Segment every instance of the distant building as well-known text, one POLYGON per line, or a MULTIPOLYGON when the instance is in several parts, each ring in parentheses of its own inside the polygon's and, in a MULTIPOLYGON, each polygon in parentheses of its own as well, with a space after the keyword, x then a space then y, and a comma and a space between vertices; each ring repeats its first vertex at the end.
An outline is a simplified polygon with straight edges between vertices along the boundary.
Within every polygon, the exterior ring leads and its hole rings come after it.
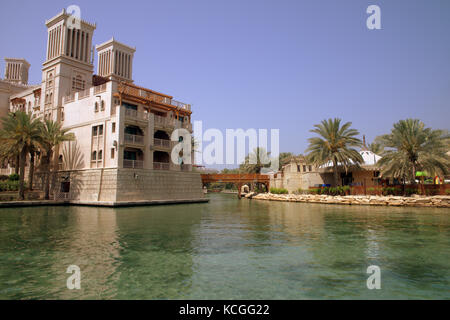
MULTIPOLYGON (((302 156, 292 157, 289 163, 283 166, 281 171, 271 176, 270 187, 284 188, 291 192, 298 191, 299 189, 306 190, 311 187, 316 187, 324 185, 334 185, 333 168, 331 163, 321 167, 317 167, 312 164, 307 162, 306 158, 302 156)), ((381 182, 379 170, 375 164, 382 158, 375 154, 367 148, 365 142, 359 153, 360 153, 364 161, 359 167, 350 167, 346 172, 344 168, 340 167, 339 170, 340 185, 363 186, 369 187, 379 185, 381 182)))
POLYGON ((176 163, 170 162, 172 149, 175 143, 169 140, 174 129, 183 128, 191 132, 191 105, 174 100, 172 96, 141 87, 133 83, 133 59, 136 49, 113 39, 96 46, 97 56, 97 74, 94 74, 92 39, 97 25, 81 20, 77 29, 68 24, 69 15, 64 10, 46 22, 48 33, 46 59, 43 64, 41 84, 33 86, 27 85, 29 64, 26 60, 6 58, 5 78, 0 81, 0 117, 20 109, 42 119, 51 119, 60 123, 76 136, 76 141, 66 143, 55 151, 55 165, 60 169, 52 188, 55 195, 75 200, 86 201, 185 200, 204 198, 199 173, 192 172, 192 165, 183 163, 181 155, 176 163))

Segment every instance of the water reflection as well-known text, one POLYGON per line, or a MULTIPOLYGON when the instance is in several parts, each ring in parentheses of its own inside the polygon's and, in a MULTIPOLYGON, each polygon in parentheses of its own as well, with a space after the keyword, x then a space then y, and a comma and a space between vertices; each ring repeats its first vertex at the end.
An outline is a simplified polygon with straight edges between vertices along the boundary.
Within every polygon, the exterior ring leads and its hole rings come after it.
POLYGON ((88 207, 51 207, 2 209, 0 213, 0 299, 50 298, 55 299, 106 299, 113 298, 136 299, 278 299, 343 298, 450 298, 449 251, 450 220, 446 211, 441 209, 366 207, 237 200, 233 195, 212 195, 210 204, 196 204, 112 209, 88 207), (382 271, 382 290, 369 291, 366 287, 366 268, 370 265, 379 265, 382 271), (82 271, 81 290, 68 290, 66 268, 72 264, 78 265, 82 271))

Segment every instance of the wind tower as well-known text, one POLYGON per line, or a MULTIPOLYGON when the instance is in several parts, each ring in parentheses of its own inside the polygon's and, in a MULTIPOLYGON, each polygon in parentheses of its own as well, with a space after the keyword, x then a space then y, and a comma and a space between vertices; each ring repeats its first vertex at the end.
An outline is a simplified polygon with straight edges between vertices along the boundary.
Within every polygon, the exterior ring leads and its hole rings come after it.
POLYGON ((96 25, 77 18, 69 14, 63 9, 60 13, 46 22, 48 33, 46 59, 43 64, 42 73, 42 92, 41 100, 43 103, 41 108, 44 118, 60 122, 63 105, 63 97, 77 91, 82 91, 88 89, 92 84, 93 67, 92 58, 92 41, 93 35, 96 25))
POLYGON ((28 73, 30 65, 25 59, 5 58, 5 73, 4 80, 12 83, 26 85, 28 84, 28 73))
POLYGON ((133 58, 136 49, 119 42, 113 38, 104 43, 96 46, 96 49, 98 53, 98 57, 97 74, 110 80, 118 82, 122 81, 127 82, 133 82, 132 75, 133 58))

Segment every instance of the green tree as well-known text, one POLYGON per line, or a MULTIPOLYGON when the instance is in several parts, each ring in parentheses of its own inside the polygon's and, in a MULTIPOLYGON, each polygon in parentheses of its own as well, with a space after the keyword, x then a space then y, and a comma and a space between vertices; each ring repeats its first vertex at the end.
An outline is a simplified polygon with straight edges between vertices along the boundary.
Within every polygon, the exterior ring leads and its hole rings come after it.
POLYGON ((26 156, 32 149, 37 147, 42 140, 40 134, 42 125, 38 119, 33 119, 30 114, 20 111, 14 113, 10 113, 2 119, 3 130, 0 132, 1 142, 5 150, 15 150, 19 156, 19 199, 24 200, 24 180, 26 156))
POLYGON ((7 163, 12 167, 13 165, 15 169, 15 173, 18 174, 19 170, 19 166, 18 168, 19 161, 17 160, 18 156, 17 150, 15 149, 13 145, 3 143, 4 139, 0 137, 0 160, 2 163, 7 163))
POLYGON ((409 180, 410 182, 415 183, 416 171, 425 171, 433 175, 444 175, 448 174, 450 161, 449 157, 446 153, 448 152, 449 136, 448 132, 441 130, 435 130, 425 127, 424 123, 417 119, 405 119, 394 124, 390 134, 387 134, 377 137, 377 140, 385 150, 382 158, 377 162, 380 168, 383 176, 387 176, 409 180))
POLYGON ((381 156, 384 151, 384 150, 383 146, 379 143, 378 142, 374 142, 368 145, 368 149, 375 154, 381 156))
POLYGON ((362 157, 358 151, 351 147, 360 147, 362 144, 361 140, 355 137, 360 133, 355 129, 350 128, 352 122, 347 122, 341 126, 341 119, 337 118, 333 119, 323 120, 320 124, 314 125, 315 129, 309 131, 320 135, 309 139, 309 146, 306 151, 308 151, 307 160, 318 167, 326 164, 331 163, 333 167, 334 182, 335 186, 339 185, 338 171, 339 167, 343 167, 347 171, 351 165, 359 166, 363 161, 362 157))
POLYGON ((270 152, 268 153, 265 148, 257 147, 251 153, 247 155, 244 161, 239 168, 241 173, 261 173, 261 169, 265 167, 270 167, 270 160, 269 156, 270 152))
POLYGON ((74 140, 74 136, 72 133, 68 133, 68 129, 62 129, 60 123, 55 122, 51 120, 45 120, 44 124, 41 127, 41 134, 42 142, 41 144, 43 153, 42 160, 43 167, 45 168, 44 191, 45 196, 43 197, 47 200, 49 199, 50 183, 50 178, 52 166, 51 164, 53 160, 53 154, 54 148, 58 146, 65 141, 69 141, 74 140))
POLYGON ((229 168, 225 168, 219 173, 226 174, 239 174, 239 168, 227 169, 229 168))
POLYGON ((277 170, 281 170, 284 165, 288 164, 292 157, 294 157, 294 154, 290 152, 283 152, 279 154, 279 169, 277 170))

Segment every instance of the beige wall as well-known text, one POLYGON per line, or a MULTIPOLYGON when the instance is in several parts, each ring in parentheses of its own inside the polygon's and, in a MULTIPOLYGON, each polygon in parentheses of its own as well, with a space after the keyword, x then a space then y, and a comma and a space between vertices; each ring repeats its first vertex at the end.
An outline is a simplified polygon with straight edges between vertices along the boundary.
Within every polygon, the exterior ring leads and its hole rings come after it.
POLYGON ((360 170, 352 172, 353 179, 354 179, 353 183, 357 183, 361 185, 366 185, 364 186, 370 187, 378 185, 376 181, 373 176, 374 172, 373 170, 360 170))
MULTIPOLYGON (((27 86, 18 84, 13 84, 9 82, 0 79, 0 117, 4 117, 10 110, 10 100, 11 96, 16 95, 21 92, 29 90, 27 86)), ((0 124, 0 129, 1 127, 1 122, 0 124)))
POLYGON ((59 173, 54 188, 54 192, 58 194, 60 187, 61 181, 70 181, 70 199, 84 201, 131 201, 154 200, 183 200, 204 199, 200 174, 195 172, 183 172, 156 170, 136 169, 89 169, 87 170, 78 170, 59 173))
POLYGON ((282 172, 278 173, 276 177, 272 176, 270 183, 271 187, 281 188, 285 188, 291 193, 299 190, 300 189, 306 189, 317 184, 324 184, 324 177, 318 172, 314 166, 307 164, 302 158, 293 160, 282 168, 282 172))
MULTIPOLYGON (((112 123, 119 122, 115 114, 116 106, 112 104, 112 95, 111 90, 112 82, 107 82, 105 92, 96 92, 94 87, 83 93, 75 93, 74 101, 63 105, 64 109, 64 115, 63 128, 69 129, 75 135, 78 148, 82 155, 83 169, 94 168, 108 168, 117 167, 117 153, 115 153, 114 159, 111 159, 111 154, 110 149, 113 148, 114 141, 118 139, 119 128, 117 123, 115 133, 112 133, 112 123), (92 128, 103 124, 103 139, 93 139, 92 134, 92 128), (102 161, 91 162, 91 155, 94 150, 98 151, 102 150, 103 154, 102 161), (104 110, 101 110, 101 101, 104 101, 104 110), (98 102, 98 112, 95 111, 95 103, 98 102)), ((60 148, 60 155, 62 151, 60 148)))
MULTIPOLYGON (((309 171, 309 166, 304 163, 296 161, 298 162, 291 162, 283 167, 283 173, 279 172, 276 176, 272 176, 270 182, 271 187, 282 188, 286 188, 290 193, 300 190, 298 189, 306 190, 311 187, 324 184, 328 184, 333 185, 334 183, 333 172, 320 172, 313 167, 311 171, 309 171), (304 165, 306 165, 306 171, 304 171, 304 165)), ((374 168, 362 168, 357 170, 352 171, 353 183, 364 185, 368 187, 376 185, 376 180, 373 176, 374 168)))

